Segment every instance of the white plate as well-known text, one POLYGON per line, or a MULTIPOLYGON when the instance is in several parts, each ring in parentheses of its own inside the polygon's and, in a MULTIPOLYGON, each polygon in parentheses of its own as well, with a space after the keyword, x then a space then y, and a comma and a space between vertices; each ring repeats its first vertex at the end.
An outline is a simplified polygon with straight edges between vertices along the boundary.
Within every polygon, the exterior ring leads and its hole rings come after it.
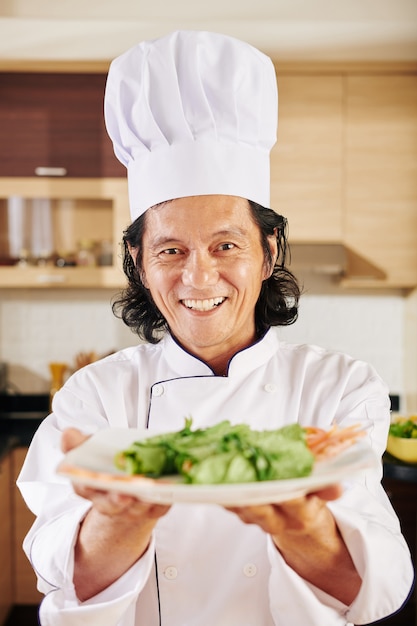
POLYGON ((133 442, 154 435, 147 430, 131 429, 106 429, 96 433, 80 446, 70 451, 58 467, 58 473, 69 478, 75 483, 79 483, 99 489, 116 491, 135 496, 144 500, 163 504, 182 503, 207 503, 233 506, 277 503, 298 497, 315 490, 347 480, 357 474, 378 465, 379 461, 365 440, 361 440, 332 459, 315 464, 313 472, 310 476, 301 478, 236 484, 206 485, 196 485, 184 484, 178 477, 153 479, 141 476, 128 476, 114 467, 114 457, 116 453, 129 447, 133 442))

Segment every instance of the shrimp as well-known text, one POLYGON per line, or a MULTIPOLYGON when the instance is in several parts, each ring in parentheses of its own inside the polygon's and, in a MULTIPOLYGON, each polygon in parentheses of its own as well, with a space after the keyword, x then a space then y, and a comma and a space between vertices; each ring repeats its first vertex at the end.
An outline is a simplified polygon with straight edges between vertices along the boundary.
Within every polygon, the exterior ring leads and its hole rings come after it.
POLYGON ((359 439, 365 435, 365 433, 358 424, 343 428, 333 424, 331 428, 327 430, 315 427, 305 427, 307 446, 314 455, 317 461, 321 461, 334 456, 349 447, 359 439))

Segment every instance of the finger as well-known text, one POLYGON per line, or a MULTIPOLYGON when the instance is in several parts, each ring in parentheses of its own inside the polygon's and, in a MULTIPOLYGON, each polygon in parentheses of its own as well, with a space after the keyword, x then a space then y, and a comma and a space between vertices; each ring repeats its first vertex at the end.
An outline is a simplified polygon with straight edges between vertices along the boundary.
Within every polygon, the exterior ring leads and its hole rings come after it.
POLYGON ((61 441, 61 448, 64 453, 68 452, 74 448, 82 444, 89 436, 84 434, 77 429, 73 428, 69 428, 63 431, 61 441))
POLYGON ((108 500, 114 508, 114 511, 123 512, 134 516, 141 515, 145 515, 150 518, 156 518, 166 513, 170 507, 169 505, 163 505, 139 499, 133 496, 112 491, 107 493, 108 500))
POLYGON ((310 492, 304 496, 285 501, 275 506, 280 508, 288 513, 292 512, 294 515, 299 510, 303 509, 313 500, 329 501, 338 499, 343 494, 343 487, 339 484, 333 484, 335 485, 330 485, 322 489, 310 492))
POLYGON ((267 533, 271 524, 277 519, 281 512, 274 505, 266 504, 262 505, 239 507, 224 507, 229 511, 237 515, 240 519, 240 520, 246 524, 256 524, 263 528, 267 533))
POLYGON ((99 492, 101 491, 82 485, 73 482, 72 485, 74 491, 77 495, 94 503, 97 499, 102 497, 106 493, 103 491, 99 492))
POLYGON ((127 494, 123 494, 115 491, 101 490, 84 485, 77 484, 73 484, 73 488, 76 494, 86 499, 91 500, 94 504, 101 503, 105 503, 108 507, 113 509, 122 510, 131 506, 139 500, 133 496, 127 494))
POLYGON ((338 499, 343 493, 343 487, 339 484, 335 484, 314 492, 313 496, 314 495, 325 501, 330 501, 338 499))
POLYGON ((167 512, 171 508, 167 505, 160 505, 140 500, 134 496, 113 491, 98 490, 84 485, 73 485, 75 493, 80 496, 91 501, 96 509, 102 514, 111 516, 122 514, 135 517, 144 515, 151 518, 158 518, 167 512))
POLYGON ((115 492, 103 491, 79 485, 72 485, 76 494, 85 499, 90 500, 96 510, 102 514, 112 516, 127 512, 134 507, 134 503, 138 501, 132 496, 124 496, 121 494, 115 492))

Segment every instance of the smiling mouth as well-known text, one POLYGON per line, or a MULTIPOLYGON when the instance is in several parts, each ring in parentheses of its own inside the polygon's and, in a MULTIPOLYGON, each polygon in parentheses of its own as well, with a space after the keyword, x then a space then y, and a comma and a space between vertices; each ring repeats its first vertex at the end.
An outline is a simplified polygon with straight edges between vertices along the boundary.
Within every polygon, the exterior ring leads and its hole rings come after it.
POLYGON ((199 300, 191 299, 185 299, 181 301, 184 306, 189 309, 199 311, 209 311, 217 307, 223 303, 227 299, 224 297, 218 297, 212 298, 199 300))

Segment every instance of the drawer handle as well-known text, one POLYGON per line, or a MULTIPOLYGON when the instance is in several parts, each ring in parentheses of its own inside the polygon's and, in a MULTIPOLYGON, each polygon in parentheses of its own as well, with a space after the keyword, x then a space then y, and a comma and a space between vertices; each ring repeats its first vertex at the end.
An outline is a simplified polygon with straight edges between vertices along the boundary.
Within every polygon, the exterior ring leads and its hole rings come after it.
POLYGON ((67 279, 67 277, 61 274, 51 275, 53 274, 42 274, 38 276, 37 277, 37 282, 40 283, 47 284, 64 283, 67 279))
POLYGON ((66 176, 67 172, 66 168, 62 167, 36 167, 35 170, 35 175, 40 176, 47 176, 45 177, 52 176, 59 177, 66 176))

